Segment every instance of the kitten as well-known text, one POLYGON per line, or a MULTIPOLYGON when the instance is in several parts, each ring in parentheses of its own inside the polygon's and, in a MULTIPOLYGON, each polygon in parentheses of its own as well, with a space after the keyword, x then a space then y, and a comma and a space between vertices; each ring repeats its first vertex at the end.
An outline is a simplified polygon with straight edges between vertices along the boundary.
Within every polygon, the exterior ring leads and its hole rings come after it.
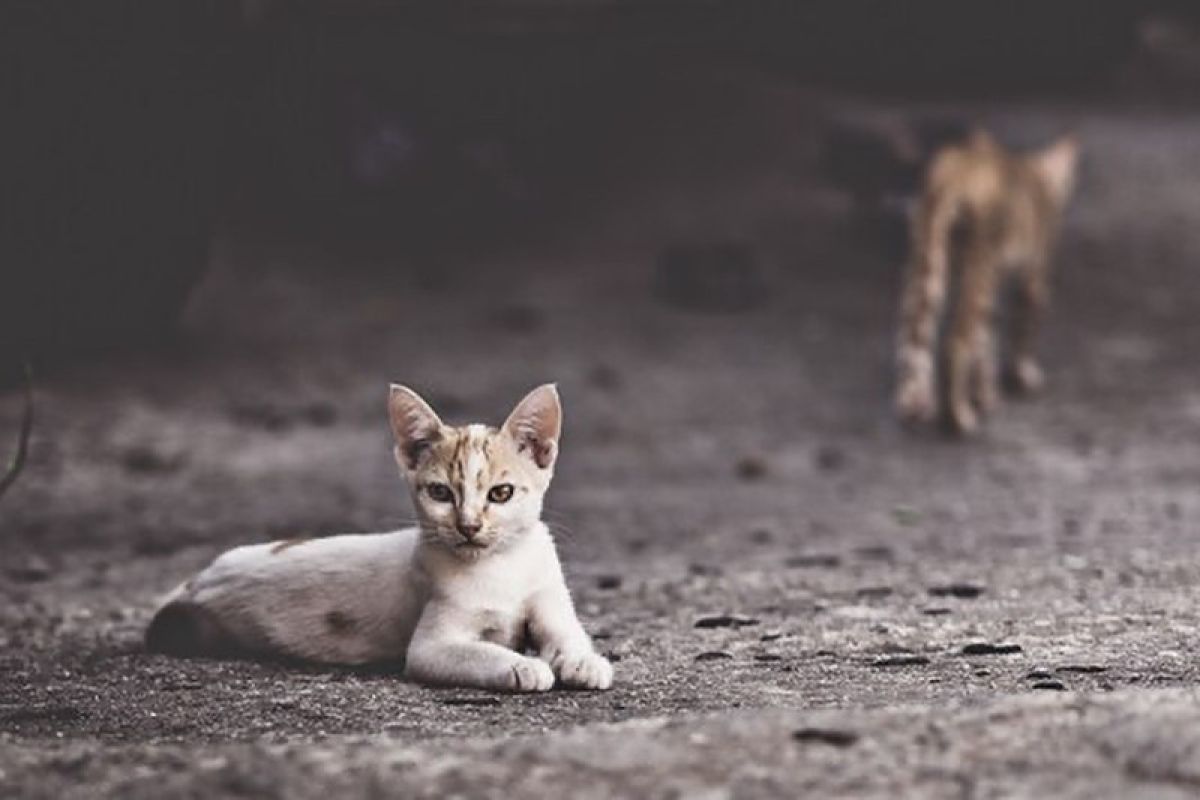
POLYGON ((225 553, 168 597, 146 631, 149 649, 181 655, 266 655, 340 664, 404 661, 405 677, 421 682, 517 691, 545 691, 555 685, 604 690, 612 685, 612 665, 595 651, 574 610, 550 533, 540 517, 558 451, 562 410, 556 389, 549 384, 533 390, 518 404, 500 430, 480 425, 448 427, 416 393, 393 384, 388 402, 396 459, 411 492, 420 527, 391 532, 243 546, 225 553))
POLYGON ((956 432, 969 435, 978 429, 981 415, 991 410, 999 399, 992 316, 1001 278, 1011 278, 1016 288, 1005 365, 1006 376, 1016 391, 1030 394, 1041 388, 1044 379, 1034 355, 1034 337, 1048 301, 1049 257, 1063 210, 1072 189, 1079 150, 1078 139, 1069 135, 1034 153, 1019 155, 1008 152, 986 133, 978 130, 963 144, 943 148, 930 163, 913 224, 911 258, 903 294, 897 352, 898 386, 894 402, 899 416, 907 422, 932 421, 940 411, 935 369, 935 341, 946 296, 950 269, 955 269, 958 289, 945 337, 945 390, 948 420, 956 432), (952 245, 956 263, 951 263, 952 245))

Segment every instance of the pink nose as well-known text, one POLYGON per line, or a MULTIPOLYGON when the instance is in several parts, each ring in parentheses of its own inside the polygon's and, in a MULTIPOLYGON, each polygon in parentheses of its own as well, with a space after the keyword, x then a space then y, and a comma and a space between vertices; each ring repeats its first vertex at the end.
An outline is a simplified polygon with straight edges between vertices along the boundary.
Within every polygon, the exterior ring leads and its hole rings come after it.
POLYGON ((470 542, 479 533, 482 527, 480 523, 471 523, 459 522, 456 527, 458 532, 466 539, 470 542))

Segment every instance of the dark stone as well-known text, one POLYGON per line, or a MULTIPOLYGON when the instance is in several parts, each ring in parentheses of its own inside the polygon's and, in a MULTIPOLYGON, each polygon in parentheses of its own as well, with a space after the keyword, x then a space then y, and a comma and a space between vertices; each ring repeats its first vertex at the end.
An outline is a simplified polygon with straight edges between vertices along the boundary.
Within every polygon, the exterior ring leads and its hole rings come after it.
POLYGON ((1060 667, 1056 668, 1056 672, 1063 673, 1096 674, 1107 672, 1108 668, 1104 666, 1096 665, 1065 665, 1060 667))
POLYGON ((1046 670, 1033 670, 1024 677, 1029 680, 1048 680, 1053 678, 1053 674, 1046 670))
POLYGON ((754 544, 761 545, 765 545, 771 543, 774 538, 774 534, 768 529, 761 528, 753 530, 750 534, 750 539, 754 544))
POLYGON ((728 660, 733 658, 733 654, 726 651, 706 651, 699 654, 695 657, 695 661, 705 661, 728 660))
POLYGON ((754 660, 760 662, 778 662, 782 660, 782 656, 774 653, 762 653, 754 655, 754 660))
POLYGON ((36 556, 29 556, 20 563, 10 565, 5 571, 10 578, 16 581, 30 583, 44 581, 50 577, 51 569, 46 561, 36 556))
POLYGON ((961 651, 962 655, 974 656, 975 655, 1002 655, 1019 653, 1023 651, 1020 645, 1012 644, 994 644, 982 642, 974 642, 964 646, 961 651))
POLYGON ((1038 690, 1061 691, 1066 691, 1066 687, 1062 682, 1055 680, 1042 680, 1032 684, 1031 688, 1038 690))
POLYGON ((817 448, 814 458, 815 465, 822 471, 836 471, 841 469, 845 466, 846 458, 844 451, 840 448, 834 445, 822 445, 817 448))
POLYGON ((759 619, 736 615, 715 615, 700 618, 695 622, 694 627, 703 629, 722 628, 739 628, 748 626, 759 625, 759 619))
POLYGON ((602 575, 597 577, 596 583, 597 588, 604 590, 614 590, 620 588, 623 581, 620 575, 602 575))
POLYGON ((912 654, 897 654, 878 658, 870 664, 872 667, 883 668, 913 666, 923 666, 931 663, 928 657, 912 654))
POLYGON ((183 462, 182 456, 177 454, 164 454, 148 446, 132 446, 121 455, 121 462, 126 471, 135 474, 157 474, 170 473, 179 469, 183 462))
POLYGON ((846 748, 855 744, 859 740, 859 735, 852 731, 832 729, 810 728, 801 728, 792 733, 793 740, 800 742, 822 744, 840 748, 846 748))
POLYGON ((985 588, 976 584, 964 583, 954 583, 951 584, 929 587, 928 592, 931 596, 938 597, 953 597, 961 599, 973 599, 978 597, 985 592, 985 588))
POLYGON ((787 557, 784 562, 786 566, 799 568, 814 567, 835 568, 841 564, 841 558, 833 554, 806 554, 787 557))
POLYGON ((492 696, 457 696, 444 698, 440 701, 443 705, 454 706, 470 706, 485 707, 498 706, 502 703, 498 697, 492 696))
POLYGON ((928 616, 939 616, 948 615, 951 613, 951 609, 944 607, 926 607, 921 610, 921 613, 928 616))
POLYGON ((760 480, 767 475, 768 469, 766 462, 761 457, 751 456, 740 459, 735 466, 735 473, 739 479, 746 481, 755 481, 760 480))
POLYGON ((766 286, 754 248, 747 243, 732 241, 709 244, 684 244, 668 246, 659 253, 654 282, 654 295, 666 305, 683 310, 706 313, 736 313, 749 311, 762 305, 767 297, 766 286))
POLYGON ((783 637, 783 633, 778 631, 768 631, 760 636, 759 639, 762 642, 768 642, 775 641, 783 637))

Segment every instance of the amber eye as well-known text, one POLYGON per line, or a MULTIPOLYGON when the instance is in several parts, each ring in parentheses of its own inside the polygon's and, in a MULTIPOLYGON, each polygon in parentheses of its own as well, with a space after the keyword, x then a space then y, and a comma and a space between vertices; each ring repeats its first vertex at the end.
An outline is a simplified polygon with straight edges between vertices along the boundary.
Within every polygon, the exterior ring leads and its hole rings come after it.
POLYGON ((436 502, 443 503, 448 503, 454 501, 454 494, 452 489, 447 485, 443 483, 431 483, 426 486, 426 492, 429 497, 436 502))
POLYGON ((505 503, 510 500, 514 492, 514 487, 510 484, 499 484, 492 487, 488 493, 488 498, 489 502, 500 504, 505 503))

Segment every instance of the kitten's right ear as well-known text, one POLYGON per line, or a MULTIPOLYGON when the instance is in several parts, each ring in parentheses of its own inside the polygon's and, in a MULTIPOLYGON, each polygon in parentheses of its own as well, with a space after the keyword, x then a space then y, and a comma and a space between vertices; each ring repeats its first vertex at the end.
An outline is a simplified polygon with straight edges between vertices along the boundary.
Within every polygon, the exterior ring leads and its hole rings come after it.
POLYGON ((393 383, 390 387, 388 407, 390 424, 395 438, 397 460, 408 470, 414 469, 425 451, 442 436, 443 423, 429 405, 412 390, 393 383))
POLYGON ((1065 202, 1073 190, 1081 146, 1078 136, 1072 133, 1063 136, 1034 154, 1033 159, 1034 166, 1056 200, 1060 203, 1065 202))

